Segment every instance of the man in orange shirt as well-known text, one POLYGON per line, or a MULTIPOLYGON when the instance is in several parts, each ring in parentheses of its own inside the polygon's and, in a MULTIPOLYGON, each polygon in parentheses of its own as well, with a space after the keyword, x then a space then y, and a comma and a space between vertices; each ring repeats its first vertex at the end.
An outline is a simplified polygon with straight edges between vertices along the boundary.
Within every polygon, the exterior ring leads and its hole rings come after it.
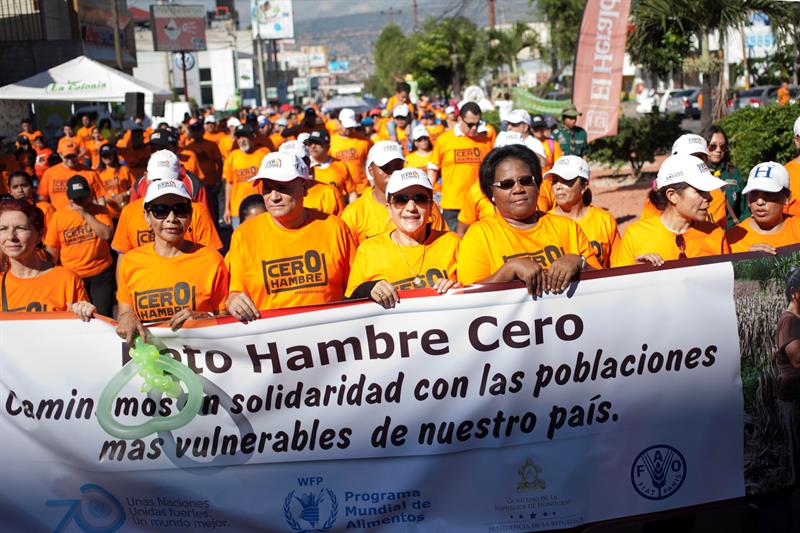
POLYGON ((64 136, 59 139, 57 147, 57 151, 61 154, 61 149, 62 143, 71 143, 76 145, 78 149, 80 158, 83 159, 86 155, 86 150, 82 139, 76 135, 71 124, 67 123, 63 127, 64 136))
POLYGON ((435 146, 428 165, 428 176, 432 183, 436 183, 441 172, 442 186, 441 208, 445 220, 452 231, 456 231, 459 212, 462 208, 470 187, 478 180, 478 169, 483 159, 491 149, 491 143, 486 134, 478 132, 482 124, 480 107, 475 102, 467 102, 461 107, 457 124, 455 128, 444 133, 440 136, 435 146))
POLYGON ((93 123, 91 118, 88 113, 81 116, 81 122, 82 126, 77 130, 76 134, 83 144, 86 145, 92 140, 92 133, 93 123))
POLYGON ((204 120, 203 126, 205 130, 203 136, 206 140, 213 142, 218 145, 223 138, 227 135, 225 131, 218 131, 217 126, 217 118, 213 115, 208 115, 204 120))
POLYGON ((184 150, 195 154, 203 174, 203 180, 209 204, 214 216, 214 220, 218 220, 220 215, 224 210, 224 197, 221 193, 222 187, 221 180, 223 161, 218 146, 204 136, 203 124, 197 122, 189 126, 187 145, 184 150))
POLYGON ((113 232, 113 223, 105 207, 99 206, 92 202, 93 192, 87 179, 79 174, 68 179, 66 194, 69 204, 56 210, 48 224, 44 244, 55 260, 81 277, 92 302, 100 315, 111 317, 113 312, 115 277, 109 245, 113 232))
POLYGON ((778 105, 783 106, 787 105, 790 100, 790 94, 789 85, 787 80, 783 80, 781 87, 777 91, 777 101, 778 105))
POLYGON ((25 118, 20 122, 21 130, 17 137, 23 136, 28 138, 31 143, 33 143, 33 138, 37 136, 43 136, 42 132, 34 129, 32 120, 29 118, 25 118))
POLYGON ((70 202, 67 196, 67 181, 75 175, 81 175, 86 179, 92 192, 92 197, 101 205, 105 205, 105 190, 99 177, 96 172, 83 166, 80 162, 78 146, 73 141, 59 142, 59 154, 62 159, 62 163, 49 168, 44 173, 38 186, 37 193, 40 201, 47 201, 57 209, 68 207, 70 202))
POLYGON ((405 104, 401 104, 394 107, 392 114, 393 120, 384 123, 378 133, 379 140, 391 140, 400 144, 403 148, 406 155, 409 150, 409 139, 411 136, 411 120, 412 114, 410 108, 405 104))
POLYGON ((350 109, 345 108, 340 111, 339 118, 342 128, 339 133, 333 136, 330 143, 330 153, 332 157, 345 163, 349 169, 354 185, 354 191, 360 196, 369 185, 365 168, 366 160, 372 143, 368 140, 360 137, 357 130, 359 126, 355 119, 355 113, 350 109))
POLYGON ((310 170, 315 180, 335 186, 343 198, 347 196, 349 203, 357 199, 349 169, 343 162, 336 160, 329 155, 330 139, 327 132, 315 131, 310 134, 309 138, 305 141, 310 157, 310 170))
POLYGON ((242 123, 237 117, 230 117, 226 122, 228 134, 221 138, 218 144, 223 160, 224 161, 232 151, 237 150, 237 143, 234 135, 236 130, 242 123))
POLYGON ((390 114, 396 106, 404 104, 408 106, 410 113, 414 114, 414 105, 410 102, 409 97, 411 90, 411 88, 409 84, 405 82, 399 82, 396 86, 396 94, 389 98, 386 107, 386 109, 390 114))
POLYGON ((266 155, 254 179, 261 182, 268 212, 247 220, 233 235, 229 257, 231 278, 227 309, 237 319, 246 322, 259 318, 259 311, 306 305, 315 305, 343 300, 351 264, 356 248, 347 226, 337 217, 304 208, 303 201, 310 180, 307 165, 293 154, 277 152, 266 155))
POLYGON ((239 125, 235 133, 238 149, 231 152, 225 160, 223 168, 223 177, 225 181, 225 205, 223 213, 223 219, 226 224, 231 224, 234 229, 238 227, 240 223, 238 215, 240 202, 248 196, 260 192, 256 187, 256 183, 250 181, 257 173, 262 160, 269 152, 266 148, 256 148, 253 139, 255 134, 248 125, 239 125))
POLYGON ((281 117, 276 119, 274 123, 273 130, 269 137, 272 142, 274 149, 277 150, 281 147, 280 146, 285 140, 282 133, 288 126, 288 122, 286 118, 281 117))

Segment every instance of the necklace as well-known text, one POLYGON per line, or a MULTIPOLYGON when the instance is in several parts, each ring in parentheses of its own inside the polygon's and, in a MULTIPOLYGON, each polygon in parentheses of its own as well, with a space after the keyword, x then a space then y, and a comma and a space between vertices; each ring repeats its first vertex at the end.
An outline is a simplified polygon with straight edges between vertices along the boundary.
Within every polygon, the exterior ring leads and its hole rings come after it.
POLYGON ((398 251, 403 259, 413 277, 412 284, 416 287, 424 287, 424 280, 420 277, 421 271, 424 266, 424 262, 427 244, 426 244, 428 235, 427 228, 425 238, 423 242, 423 249, 421 261, 420 260, 419 268, 416 272, 411 266, 402 250, 400 245, 390 234, 390 239, 394 242, 397 247, 398 251))

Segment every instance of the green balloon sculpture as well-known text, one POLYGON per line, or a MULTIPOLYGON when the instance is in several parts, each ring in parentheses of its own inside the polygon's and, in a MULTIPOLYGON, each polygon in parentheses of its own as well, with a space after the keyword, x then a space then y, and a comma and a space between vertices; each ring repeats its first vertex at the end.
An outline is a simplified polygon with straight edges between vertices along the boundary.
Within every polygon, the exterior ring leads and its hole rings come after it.
POLYGON ((139 439, 161 431, 171 431, 186 425, 198 414, 203 398, 203 388, 200 379, 190 368, 170 357, 161 354, 156 346, 144 342, 141 338, 137 337, 129 351, 131 359, 112 379, 103 391, 98 403, 97 418, 100 425, 108 434, 121 439, 139 439), (186 386, 187 401, 179 413, 166 417, 153 418, 139 425, 124 425, 113 418, 113 403, 124 386, 138 374, 145 380, 140 390, 146 393, 152 390, 176 399, 182 392, 181 381, 186 386))

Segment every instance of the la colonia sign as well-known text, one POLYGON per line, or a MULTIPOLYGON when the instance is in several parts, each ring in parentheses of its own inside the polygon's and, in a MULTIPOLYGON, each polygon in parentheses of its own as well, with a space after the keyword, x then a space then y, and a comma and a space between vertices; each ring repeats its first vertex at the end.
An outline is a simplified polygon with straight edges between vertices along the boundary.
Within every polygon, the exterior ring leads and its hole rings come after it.
POLYGON ((85 91, 103 89, 107 88, 107 83, 103 81, 88 82, 77 80, 69 80, 64 83, 52 82, 45 87, 45 91, 49 93, 56 93, 80 91, 85 91))

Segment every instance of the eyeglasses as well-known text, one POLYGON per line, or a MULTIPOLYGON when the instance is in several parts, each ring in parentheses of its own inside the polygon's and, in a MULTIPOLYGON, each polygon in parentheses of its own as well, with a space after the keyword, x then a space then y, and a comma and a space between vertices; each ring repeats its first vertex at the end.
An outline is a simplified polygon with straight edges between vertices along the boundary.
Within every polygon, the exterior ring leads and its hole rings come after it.
POLYGON ((675 242, 680 251, 678 259, 687 259, 686 250, 686 243, 683 234, 679 234, 675 236, 675 242))
POLYGON ((432 200, 431 196, 424 193, 418 193, 413 195, 401 194, 396 194, 391 197, 391 201, 395 208, 400 208, 404 207, 412 200, 417 205, 428 206, 432 200))
POLYGON ((470 130, 477 129, 480 125, 480 120, 476 122, 472 123, 466 121, 466 120, 462 119, 462 121, 465 127, 468 131, 470 130))
POLYGON ((155 204, 148 206, 148 210, 157 220, 164 220, 169 216, 170 212, 174 213, 177 218, 188 218, 192 212, 192 204, 184 202, 172 205, 162 204, 155 204))
POLYGON ((728 146, 727 143, 712 143, 708 144, 708 149, 711 153, 717 150, 718 147, 720 151, 727 151, 728 146))
POLYGON ((492 184, 493 186, 503 190, 508 190, 512 189, 515 185, 517 183, 524 187, 528 187, 533 185, 535 181, 533 176, 522 176, 515 179, 510 178, 499 181, 492 184))

